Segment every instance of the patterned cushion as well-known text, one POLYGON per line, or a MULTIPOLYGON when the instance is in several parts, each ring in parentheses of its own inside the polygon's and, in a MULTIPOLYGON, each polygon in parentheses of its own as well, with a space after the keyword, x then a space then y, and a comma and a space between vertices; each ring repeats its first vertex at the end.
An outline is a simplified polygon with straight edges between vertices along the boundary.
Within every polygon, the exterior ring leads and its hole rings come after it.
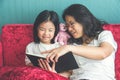
POLYGON ((105 25, 104 28, 105 29, 112 31, 114 37, 117 42, 118 46, 118 49, 116 53, 115 62, 115 70, 116 76, 116 80, 120 80, 120 24, 113 24, 109 25, 105 25))
POLYGON ((21 66, 25 65, 25 49, 27 44, 32 41, 33 37, 32 31, 33 25, 31 24, 8 24, 2 27, 2 34, 1 38, 2 37, 3 53, 4 62, 4 66, 8 65, 9 66, 21 66))

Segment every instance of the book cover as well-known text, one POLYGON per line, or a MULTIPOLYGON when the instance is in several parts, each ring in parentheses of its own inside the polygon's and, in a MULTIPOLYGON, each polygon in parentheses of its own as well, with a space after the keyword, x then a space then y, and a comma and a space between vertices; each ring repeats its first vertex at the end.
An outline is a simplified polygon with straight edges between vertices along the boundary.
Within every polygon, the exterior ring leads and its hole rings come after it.
MULTIPOLYGON (((59 58, 57 63, 56 64, 55 69, 58 73, 64 71, 76 69, 78 68, 78 64, 77 64, 75 59, 71 52, 69 52, 59 58)), ((45 58, 35 55, 30 54, 26 54, 27 56, 30 60, 34 66, 39 66, 38 58, 39 59, 42 58, 40 59, 45 59, 45 58)), ((50 62, 50 65, 52 65, 52 62, 50 62)))

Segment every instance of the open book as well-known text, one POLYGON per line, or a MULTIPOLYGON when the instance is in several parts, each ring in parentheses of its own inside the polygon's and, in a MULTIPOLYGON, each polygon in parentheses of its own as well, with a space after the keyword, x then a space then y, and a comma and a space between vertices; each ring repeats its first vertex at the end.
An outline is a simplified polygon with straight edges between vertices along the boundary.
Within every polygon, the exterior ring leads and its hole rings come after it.
MULTIPOLYGON (((78 64, 76 62, 74 57, 70 51, 69 53, 68 53, 64 55, 59 58, 57 63, 56 64, 55 69, 58 73, 63 71, 72 70, 78 68, 78 64)), ((30 60, 34 66, 39 66, 38 59, 46 59, 42 57, 36 55, 26 54, 27 56, 30 60)), ((52 65, 52 62, 48 63, 51 65, 52 65)))

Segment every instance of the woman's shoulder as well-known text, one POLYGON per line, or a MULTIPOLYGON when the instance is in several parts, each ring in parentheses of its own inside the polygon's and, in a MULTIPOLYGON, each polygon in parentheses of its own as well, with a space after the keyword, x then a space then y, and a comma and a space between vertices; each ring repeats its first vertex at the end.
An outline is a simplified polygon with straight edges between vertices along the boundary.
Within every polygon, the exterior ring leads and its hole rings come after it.
POLYGON ((115 41, 114 38, 114 37, 111 31, 107 30, 102 31, 99 35, 98 38, 98 39, 100 42, 105 41, 110 42, 108 41, 113 42, 115 41))
POLYGON ((112 37, 112 32, 108 30, 106 30, 102 31, 99 35, 100 36, 106 36, 111 35, 112 37))

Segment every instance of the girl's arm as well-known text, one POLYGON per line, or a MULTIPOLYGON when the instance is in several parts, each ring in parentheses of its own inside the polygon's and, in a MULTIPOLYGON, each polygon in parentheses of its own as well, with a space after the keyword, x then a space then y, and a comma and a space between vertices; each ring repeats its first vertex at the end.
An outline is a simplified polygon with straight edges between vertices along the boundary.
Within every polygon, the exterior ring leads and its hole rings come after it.
POLYGON ((72 75, 72 70, 68 70, 70 71, 65 71, 57 74, 61 74, 60 75, 65 77, 68 78, 72 75))
MULTIPOLYGON (((38 62, 39 62, 39 66, 43 69, 56 73, 57 73, 55 70, 55 64, 57 63, 53 62, 52 67, 50 66, 47 60, 45 60, 39 59, 38 62)), ((69 78, 72 73, 72 70, 68 70, 70 71, 66 71, 58 73, 58 74, 67 78, 69 78)))
POLYGON ((28 66, 34 66, 31 62, 27 56, 25 56, 25 64, 28 66))
POLYGON ((28 64, 26 65, 28 66, 35 66, 31 63, 30 63, 28 64))

